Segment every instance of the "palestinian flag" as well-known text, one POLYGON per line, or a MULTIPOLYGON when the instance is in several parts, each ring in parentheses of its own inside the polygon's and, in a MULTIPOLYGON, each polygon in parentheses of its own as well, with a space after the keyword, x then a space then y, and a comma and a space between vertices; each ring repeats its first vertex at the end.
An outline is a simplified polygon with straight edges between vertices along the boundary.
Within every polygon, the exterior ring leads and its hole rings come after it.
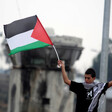
POLYGON ((17 53, 21 51, 31 50, 32 49, 39 48, 51 45, 53 45, 53 44, 45 30, 38 18, 37 16, 32 16, 30 17, 18 20, 6 25, 4 25, 4 31, 6 38, 8 44, 11 51, 9 55, 11 55, 17 53))

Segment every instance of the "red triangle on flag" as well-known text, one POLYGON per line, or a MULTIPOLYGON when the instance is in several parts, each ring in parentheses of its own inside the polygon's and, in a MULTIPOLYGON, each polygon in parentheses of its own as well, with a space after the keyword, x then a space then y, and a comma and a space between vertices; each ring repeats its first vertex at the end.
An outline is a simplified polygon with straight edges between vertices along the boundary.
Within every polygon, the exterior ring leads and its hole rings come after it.
POLYGON ((48 44, 53 45, 53 44, 50 38, 42 25, 38 18, 37 17, 37 22, 34 28, 33 32, 31 36, 32 37, 38 40, 48 44))

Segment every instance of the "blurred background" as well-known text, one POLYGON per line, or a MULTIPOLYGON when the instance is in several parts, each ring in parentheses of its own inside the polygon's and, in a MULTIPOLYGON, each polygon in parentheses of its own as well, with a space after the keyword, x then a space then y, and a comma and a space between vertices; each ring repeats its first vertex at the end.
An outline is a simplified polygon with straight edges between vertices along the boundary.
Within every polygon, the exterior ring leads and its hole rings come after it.
MULTIPOLYGON (((48 47, 40 49, 31 50, 26 52, 18 53, 16 55, 9 57, 8 54, 9 50, 8 50, 3 28, 3 25, 8 24, 16 20, 30 16, 37 15, 47 32, 54 44, 55 44, 60 57, 60 59, 64 60, 66 65, 66 69, 70 79, 82 82, 84 73, 87 68, 92 67, 96 70, 97 76, 97 81, 99 81, 100 58, 101 54, 102 35, 103 27, 104 5, 104 0, 44 0, 1 0, 0 15, 0 89, 0 112, 38 112, 68 112, 67 108, 71 108, 70 112, 72 112, 75 108, 75 98, 74 94, 70 93, 67 86, 63 82, 61 75, 61 72, 59 68, 57 68, 57 59, 53 50, 52 47, 48 47), (62 105, 65 103, 65 106, 62 105)), ((108 81, 112 80, 112 45, 112 12, 111 10, 110 17, 109 45, 108 66, 108 81)), ((107 92, 107 112, 112 112, 112 110, 110 109, 112 101, 111 90, 107 92)))

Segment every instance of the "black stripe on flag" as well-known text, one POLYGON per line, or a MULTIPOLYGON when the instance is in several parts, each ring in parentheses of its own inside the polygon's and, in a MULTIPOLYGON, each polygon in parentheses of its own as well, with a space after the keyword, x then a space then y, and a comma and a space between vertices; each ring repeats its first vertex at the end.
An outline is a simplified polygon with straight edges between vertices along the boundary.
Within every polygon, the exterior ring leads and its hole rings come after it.
POLYGON ((26 18, 18 20, 15 21, 9 24, 5 25, 4 26, 4 31, 6 38, 9 38, 16 35, 30 30, 34 29, 35 26, 37 21, 37 16, 35 16, 37 15, 26 18))

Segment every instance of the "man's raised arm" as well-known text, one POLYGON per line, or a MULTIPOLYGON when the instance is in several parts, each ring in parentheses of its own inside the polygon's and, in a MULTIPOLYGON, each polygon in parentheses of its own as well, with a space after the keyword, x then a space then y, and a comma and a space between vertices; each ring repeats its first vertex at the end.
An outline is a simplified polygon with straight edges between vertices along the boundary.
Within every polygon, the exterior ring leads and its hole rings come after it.
POLYGON ((61 66, 62 74, 64 82, 69 85, 71 84, 71 79, 70 81, 66 73, 65 69, 65 65, 63 61, 59 60, 58 63, 59 66, 61 66))

